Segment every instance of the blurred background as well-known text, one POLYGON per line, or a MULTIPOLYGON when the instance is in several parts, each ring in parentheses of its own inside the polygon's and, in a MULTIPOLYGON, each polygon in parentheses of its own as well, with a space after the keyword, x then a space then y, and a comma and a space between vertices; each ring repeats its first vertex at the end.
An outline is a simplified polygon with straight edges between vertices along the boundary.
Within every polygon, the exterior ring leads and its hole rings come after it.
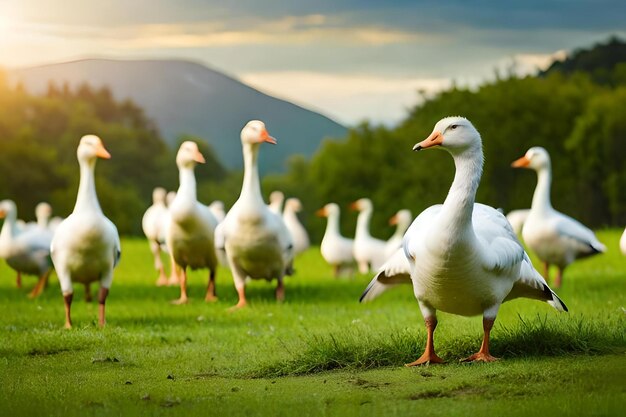
POLYGON ((510 163, 536 144, 545 147, 553 157, 553 206, 594 228, 626 225, 626 5, 621 1, 529 1, 525 2, 443 1, 319 1, 313 2, 239 1, 234 4, 205 0, 109 2, 32 0, 0 1, 0 198, 17 201, 19 218, 32 220, 36 203, 48 200, 58 216, 67 216, 74 206, 79 170, 75 153, 80 136, 91 132, 100 136, 114 158, 97 164, 97 188, 103 210, 123 234, 141 234, 141 216, 150 203, 154 186, 176 189, 179 182, 174 156, 181 140, 197 140, 208 162, 196 168, 200 200, 207 204, 219 198, 229 207, 239 195, 242 175, 240 130, 249 119, 262 119, 279 144, 262 148, 260 164, 265 197, 274 189, 302 199, 304 211, 300 217, 318 242, 326 222, 313 216, 314 211, 331 200, 343 207, 342 232, 353 235, 356 214, 347 212, 347 203, 366 196, 374 200, 373 234, 387 238, 393 231, 386 220, 400 208, 410 208, 414 214, 444 199, 454 172, 451 159, 442 154, 424 158, 410 151, 413 144, 429 135, 435 122, 448 114, 469 117, 483 136, 486 162, 477 201, 508 210, 529 207, 536 180, 533 172, 510 169, 510 163))

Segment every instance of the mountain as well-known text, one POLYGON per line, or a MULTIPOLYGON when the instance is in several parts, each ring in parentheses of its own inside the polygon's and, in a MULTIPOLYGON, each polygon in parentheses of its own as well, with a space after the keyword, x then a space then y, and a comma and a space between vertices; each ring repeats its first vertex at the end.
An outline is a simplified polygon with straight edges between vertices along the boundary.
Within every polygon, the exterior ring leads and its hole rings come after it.
POLYGON ((541 76, 555 72, 560 72, 567 75, 577 72, 585 72, 590 74, 596 82, 604 84, 610 83, 611 80, 610 73, 617 66, 626 62, 626 42, 616 37, 612 37, 605 43, 599 43, 589 48, 584 48, 578 49, 569 54, 565 60, 553 62, 544 72, 540 73, 541 76))
POLYGON ((13 81, 22 83, 27 91, 36 94, 46 92, 50 79, 60 86, 66 81, 72 88, 86 82, 95 87, 108 86, 117 99, 130 99, 142 107, 146 113, 156 124, 169 145, 175 145, 179 134, 189 134, 199 136, 211 144, 223 164, 229 168, 242 168, 242 160, 239 133, 247 121, 257 119, 264 121, 271 135, 277 138, 278 144, 261 152, 259 164, 263 173, 284 171, 286 158, 294 154, 301 154, 309 157, 315 152, 324 138, 340 138, 346 135, 347 129, 329 118, 286 101, 270 96, 252 88, 224 74, 193 62, 173 60, 128 60, 88 59, 69 62, 10 70, 9 75, 13 81))

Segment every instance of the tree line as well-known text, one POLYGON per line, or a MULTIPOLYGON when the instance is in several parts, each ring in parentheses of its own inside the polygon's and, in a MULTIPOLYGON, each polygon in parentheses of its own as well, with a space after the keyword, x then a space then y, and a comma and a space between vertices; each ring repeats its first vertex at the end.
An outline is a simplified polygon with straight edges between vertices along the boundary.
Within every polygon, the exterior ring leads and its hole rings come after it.
MULTIPOLYGON (((531 146, 543 146, 551 153, 553 173, 552 199, 555 207, 592 227, 625 226, 626 220, 626 119, 623 115, 626 104, 626 59, 615 60, 615 49, 624 50, 622 43, 610 40, 611 53, 579 51, 568 61, 536 76, 519 77, 508 75, 474 89, 454 87, 425 99, 409 111, 405 119, 395 127, 376 126, 366 122, 352 128, 343 140, 325 142, 309 161, 296 154, 289 160, 286 174, 266 176, 262 181, 265 195, 276 189, 302 200, 305 211, 301 216, 315 242, 321 239, 326 222, 314 217, 315 210, 332 201, 342 206, 342 232, 353 236, 356 215, 347 211, 348 203, 364 196, 373 199, 375 210, 372 222, 373 235, 387 238, 393 231, 386 221, 400 208, 410 208, 415 216, 427 207, 444 201, 454 173, 453 161, 442 152, 425 155, 413 153, 411 147, 430 133, 436 121, 446 116, 461 115, 471 120, 482 135, 486 163, 476 200, 507 211, 530 206, 536 180, 533 171, 511 169, 510 163, 524 154, 531 146), (579 60, 589 67, 589 55, 609 59, 610 65, 596 65, 592 71, 576 71, 574 61, 579 60)), ((72 211, 78 182, 78 167, 74 151, 82 134, 95 133, 101 137, 114 158, 98 164, 96 176, 102 208, 124 234, 139 234, 141 216, 150 203, 151 190, 158 185, 171 190, 177 188, 178 176, 174 160, 177 148, 168 149, 156 128, 139 107, 129 101, 116 101, 107 88, 95 89, 85 84, 76 89, 50 84, 47 93, 40 96, 28 95, 20 86, 10 87, 0 73, 0 198, 13 198, 18 204, 20 217, 30 219, 38 201, 50 201, 57 215, 65 216, 72 211)), ((181 136, 180 140, 191 139, 198 141, 208 162, 196 168, 199 199, 206 203, 220 198, 229 208, 240 193, 242 172, 226 172, 205 140, 181 136)), ((260 152, 273 152, 269 145, 260 152)))

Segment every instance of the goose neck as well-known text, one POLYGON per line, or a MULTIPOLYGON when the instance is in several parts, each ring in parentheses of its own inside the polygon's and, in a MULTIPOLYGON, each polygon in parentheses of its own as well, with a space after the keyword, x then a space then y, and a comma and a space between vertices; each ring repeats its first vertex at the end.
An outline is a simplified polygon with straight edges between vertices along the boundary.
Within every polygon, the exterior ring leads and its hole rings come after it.
POLYGON ((369 225, 372 214, 372 209, 366 208, 359 213, 357 220, 357 226, 355 235, 355 239, 357 239, 370 236, 369 229, 369 225))
POLYGON ((80 180, 76 203, 74 210, 75 212, 87 210, 100 212, 102 211, 99 203, 96 191, 94 173, 96 161, 94 158, 90 160, 83 160, 79 161, 80 169, 80 180))
POLYGON ((193 167, 179 167, 179 188, 177 192, 177 196, 180 196, 185 199, 196 200, 197 198, 196 184, 196 180, 193 167))
POLYGON ((548 168, 542 168, 537 171, 537 185, 533 194, 532 207, 533 210, 539 212, 543 212, 551 209, 550 191, 551 185, 551 170, 548 168))
POLYGON ((333 213, 328 215, 326 228, 325 235, 329 235, 331 234, 335 235, 339 235, 339 215, 335 213, 333 213))
POLYGON ((471 149, 457 155, 453 155, 456 170, 454 179, 448 194, 444 202, 442 212, 442 218, 448 224, 452 224, 452 230, 456 230, 464 228, 472 229, 472 215, 476 192, 481 178, 483 162, 483 155, 481 147, 473 150, 471 149))
POLYGON ((250 144, 246 143, 243 147, 244 167, 244 178, 240 198, 244 198, 251 199, 258 204, 264 204, 261 193, 258 166, 258 160, 259 144, 250 144))

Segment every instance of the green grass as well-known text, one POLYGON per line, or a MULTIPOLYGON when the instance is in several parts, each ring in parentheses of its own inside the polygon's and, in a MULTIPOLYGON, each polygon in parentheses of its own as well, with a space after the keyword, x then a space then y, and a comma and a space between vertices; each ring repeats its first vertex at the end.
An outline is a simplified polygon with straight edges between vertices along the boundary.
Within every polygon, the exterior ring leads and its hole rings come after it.
POLYGON ((422 319, 409 286, 395 289, 369 304, 361 305, 357 299, 371 277, 358 275, 354 280, 334 280, 315 247, 296 261, 297 274, 286 282, 286 302, 278 306, 273 299, 274 284, 251 282, 248 292, 250 308, 230 314, 226 309, 237 301, 229 271, 221 269, 218 278, 218 303, 208 304, 202 302, 207 273, 201 271, 190 274, 190 304, 178 307, 168 303, 179 295, 177 288, 157 288, 147 243, 139 239, 124 239, 122 258, 107 303, 107 328, 96 328, 97 305, 84 303, 82 288, 77 287, 73 309, 74 330, 63 330, 63 303, 56 278, 37 301, 25 298, 36 279, 25 277, 25 290, 15 289, 15 275, 3 263, 0 267, 0 415, 100 416, 119 415, 413 415, 443 416, 460 415, 621 415, 626 401, 626 356, 625 328, 626 260, 618 251, 619 231, 599 231, 599 238, 609 246, 609 253, 573 264, 566 272, 563 289, 559 293, 571 312, 558 314, 548 304, 522 299, 503 304, 492 332, 492 352, 503 360, 490 364, 458 364, 458 360, 478 350, 482 333, 480 317, 467 318, 440 313, 436 339, 437 352, 449 362, 444 365, 410 369, 401 366, 421 354, 426 336, 422 319))

